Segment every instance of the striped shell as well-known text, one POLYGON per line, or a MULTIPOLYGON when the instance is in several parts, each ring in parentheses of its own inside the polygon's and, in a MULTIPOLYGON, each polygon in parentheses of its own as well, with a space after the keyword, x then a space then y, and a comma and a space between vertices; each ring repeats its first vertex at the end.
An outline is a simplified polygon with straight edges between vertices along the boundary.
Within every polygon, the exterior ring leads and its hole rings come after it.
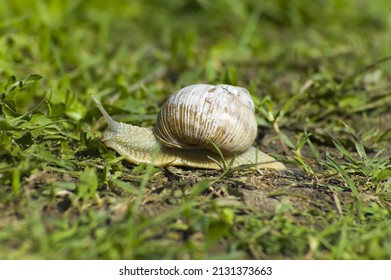
POLYGON ((214 143, 221 151, 225 155, 239 154, 247 150, 253 143, 257 134, 257 126, 254 111, 254 104, 248 91, 244 88, 227 85, 218 85, 196 84, 181 89, 173 94, 163 105, 157 119, 157 123, 154 129, 155 136, 166 146, 187 149, 195 149, 203 148, 215 151, 210 142, 214 143))

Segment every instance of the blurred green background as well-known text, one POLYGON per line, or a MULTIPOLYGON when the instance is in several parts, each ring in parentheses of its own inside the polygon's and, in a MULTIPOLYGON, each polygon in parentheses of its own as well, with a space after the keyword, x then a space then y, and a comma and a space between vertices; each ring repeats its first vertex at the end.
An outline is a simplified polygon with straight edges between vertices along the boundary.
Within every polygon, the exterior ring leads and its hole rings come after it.
MULTIPOLYGON (((231 82, 249 86, 250 82, 280 85, 293 94, 312 72, 331 71, 343 76, 388 55, 391 49, 390 36, 390 3, 386 0, 371 0, 263 1, 231 1, 227 0, 171 1, 93 1, 71 0, 67 1, 19 0, 15 1, 1 1, 0 6, 0 73, 4 78, 14 74, 21 79, 32 73, 40 74, 53 92, 66 91, 84 94, 88 91, 119 91, 124 94, 129 94, 129 86, 154 73, 161 66, 167 68, 165 78, 178 86, 200 82, 231 82)), ((63 101, 63 94, 53 94, 53 101, 63 101)))

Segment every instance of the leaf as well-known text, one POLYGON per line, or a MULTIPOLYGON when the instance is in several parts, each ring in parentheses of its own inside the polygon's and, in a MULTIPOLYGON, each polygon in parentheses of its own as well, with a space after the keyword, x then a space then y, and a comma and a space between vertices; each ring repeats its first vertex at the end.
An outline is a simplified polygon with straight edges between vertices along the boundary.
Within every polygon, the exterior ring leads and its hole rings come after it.
POLYGON ((16 122, 12 121, 16 119, 11 119, 10 121, 5 118, 1 117, 0 118, 0 131, 7 131, 14 130, 18 130, 17 126, 21 123, 26 122, 23 120, 18 119, 18 121, 16 122))
POLYGON ((391 168, 386 168, 379 172, 375 178, 376 180, 381 181, 391 178, 391 168))
POLYGON ((15 96, 17 92, 17 91, 14 90, 18 87, 14 86, 6 93, 4 98, 3 101, 5 105, 7 105, 8 108, 14 112, 16 111, 15 100, 15 96))
POLYGON ((11 110, 15 112, 16 110, 16 100, 15 102, 16 95, 24 89, 25 85, 29 84, 34 83, 42 78, 43 77, 37 74, 34 74, 29 76, 25 79, 17 82, 15 76, 11 76, 7 81, 5 87, 4 86, 5 90, 3 101, 8 107, 11 110))
POLYGON ((365 160, 367 160, 367 155, 365 151, 365 147, 364 146, 355 134, 351 133, 352 137, 353 136, 356 149, 360 157, 361 158, 365 160))
POLYGON ((294 149, 296 148, 294 144, 292 142, 287 135, 280 131, 279 132, 279 136, 280 138, 289 148, 294 149))
POLYGON ((314 174, 314 173, 310 166, 306 164, 303 158, 298 156, 293 156, 294 159, 307 173, 314 174))
POLYGON ((110 180, 115 186, 120 188, 125 191, 132 194, 139 195, 140 193, 137 188, 136 188, 131 184, 130 183, 119 180, 120 179, 111 178, 110 180))
POLYGON ((10 89, 9 90, 10 85, 12 89, 13 87, 17 86, 15 85, 16 81, 16 77, 13 75, 11 76, 10 76, 6 82, 4 82, 3 90, 5 91, 4 94, 7 95, 7 93, 8 93, 10 89))
POLYGON ((48 124, 53 124, 53 121, 45 115, 39 114, 34 114, 30 120, 30 121, 23 124, 22 127, 28 129, 35 129, 44 127, 50 125, 48 124))
POLYGON ((275 120, 275 118, 273 114, 273 103, 269 96, 267 96, 261 100, 260 106, 257 106, 257 108, 261 113, 267 120, 268 122, 273 123, 275 120))
POLYGON ((221 163, 217 160, 212 157, 208 156, 207 157, 214 162, 225 172, 229 171, 228 166, 223 154, 217 145, 210 141, 208 141, 211 146, 212 146, 219 157, 221 161, 221 163))
MULTIPOLYGON (((8 119, 2 118, 0 116, 0 131, 3 131, 16 130, 15 125, 15 123, 12 123, 7 120, 8 119)), ((16 123, 16 127, 18 124, 20 123, 16 123)), ((22 120, 21 122, 23 122, 22 120)))
POLYGON ((61 181, 57 181, 52 183, 52 186, 56 188, 59 188, 71 191, 75 191, 76 190, 76 186, 75 182, 67 182, 61 181))
POLYGON ((26 83, 31 83, 41 80, 43 77, 41 75, 35 74, 31 74, 33 75, 29 75, 25 80, 26 83))
POLYGON ((231 225, 233 225, 234 224, 235 214, 234 210, 231 208, 223 208, 220 213, 220 215, 223 221, 228 224, 231 225))
POLYGON ((358 191, 356 186, 351 178, 341 166, 333 160, 328 152, 326 152, 326 161, 327 165, 339 173, 343 178, 347 184, 349 188, 352 192, 357 201, 360 201, 360 199, 358 191))
POLYGON ((190 192, 191 197, 192 196, 196 196, 200 194, 206 190, 211 184, 211 181, 208 179, 203 179, 194 186, 192 188, 190 192))
POLYGON ((331 139, 336 148, 345 156, 352 162, 354 161, 354 160, 350 152, 335 138, 330 135, 329 136, 331 139))
POLYGON ((98 181, 97 177, 96 170, 95 168, 91 168, 87 166, 84 170, 79 179, 80 180, 78 184, 77 183, 77 188, 76 190, 79 197, 85 200, 95 197, 97 188, 98 188, 98 181))
POLYGON ((225 235, 227 234, 228 224, 222 221, 212 221, 209 225, 208 230, 206 233, 206 238, 205 242, 207 247, 211 247, 213 245, 225 235))
POLYGON ((87 109, 85 105, 79 102, 75 101, 69 106, 67 106, 66 111, 66 115, 71 118, 77 121, 81 120, 87 113, 87 109))
POLYGON ((29 148, 26 151, 27 154, 38 159, 42 160, 42 161, 47 163, 51 163, 64 168, 68 170, 75 168, 75 166, 73 162, 69 161, 61 160, 55 157, 51 151, 43 148, 42 146, 38 145, 34 145, 29 148))

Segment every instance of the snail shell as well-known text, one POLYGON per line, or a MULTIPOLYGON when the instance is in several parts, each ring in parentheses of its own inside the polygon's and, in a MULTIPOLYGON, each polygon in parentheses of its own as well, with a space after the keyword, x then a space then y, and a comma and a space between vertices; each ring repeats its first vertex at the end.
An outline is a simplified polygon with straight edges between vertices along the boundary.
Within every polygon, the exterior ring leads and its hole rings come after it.
POLYGON ((215 144, 224 155, 232 155, 241 153, 247 150, 253 143, 257 134, 257 125, 254 113, 254 104, 248 91, 244 88, 228 85, 219 85, 197 84, 183 88, 172 95, 162 107, 157 119, 157 123, 154 129, 154 134, 165 146, 184 149, 196 149, 203 148, 215 151, 211 143, 215 144))

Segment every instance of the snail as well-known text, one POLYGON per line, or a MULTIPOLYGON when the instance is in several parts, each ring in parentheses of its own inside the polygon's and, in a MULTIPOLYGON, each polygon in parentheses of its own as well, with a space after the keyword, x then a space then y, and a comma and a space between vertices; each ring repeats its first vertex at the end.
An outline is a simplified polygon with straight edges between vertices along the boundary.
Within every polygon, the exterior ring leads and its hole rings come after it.
POLYGON ((156 125, 153 129, 141 127, 114 121, 95 97, 91 95, 94 101, 108 123, 108 128, 104 131, 102 141, 106 146, 114 149, 128 161, 133 164, 148 163, 157 167, 174 166, 182 166, 206 169, 221 169, 222 158, 216 152, 216 147, 220 150, 226 162, 233 160, 232 167, 246 165, 252 167, 284 170, 285 166, 272 157, 260 151, 252 146, 257 134, 257 126, 254 111, 254 104, 248 91, 244 88, 228 85, 217 85, 197 84, 185 87, 177 91, 164 103, 158 116, 156 125))

